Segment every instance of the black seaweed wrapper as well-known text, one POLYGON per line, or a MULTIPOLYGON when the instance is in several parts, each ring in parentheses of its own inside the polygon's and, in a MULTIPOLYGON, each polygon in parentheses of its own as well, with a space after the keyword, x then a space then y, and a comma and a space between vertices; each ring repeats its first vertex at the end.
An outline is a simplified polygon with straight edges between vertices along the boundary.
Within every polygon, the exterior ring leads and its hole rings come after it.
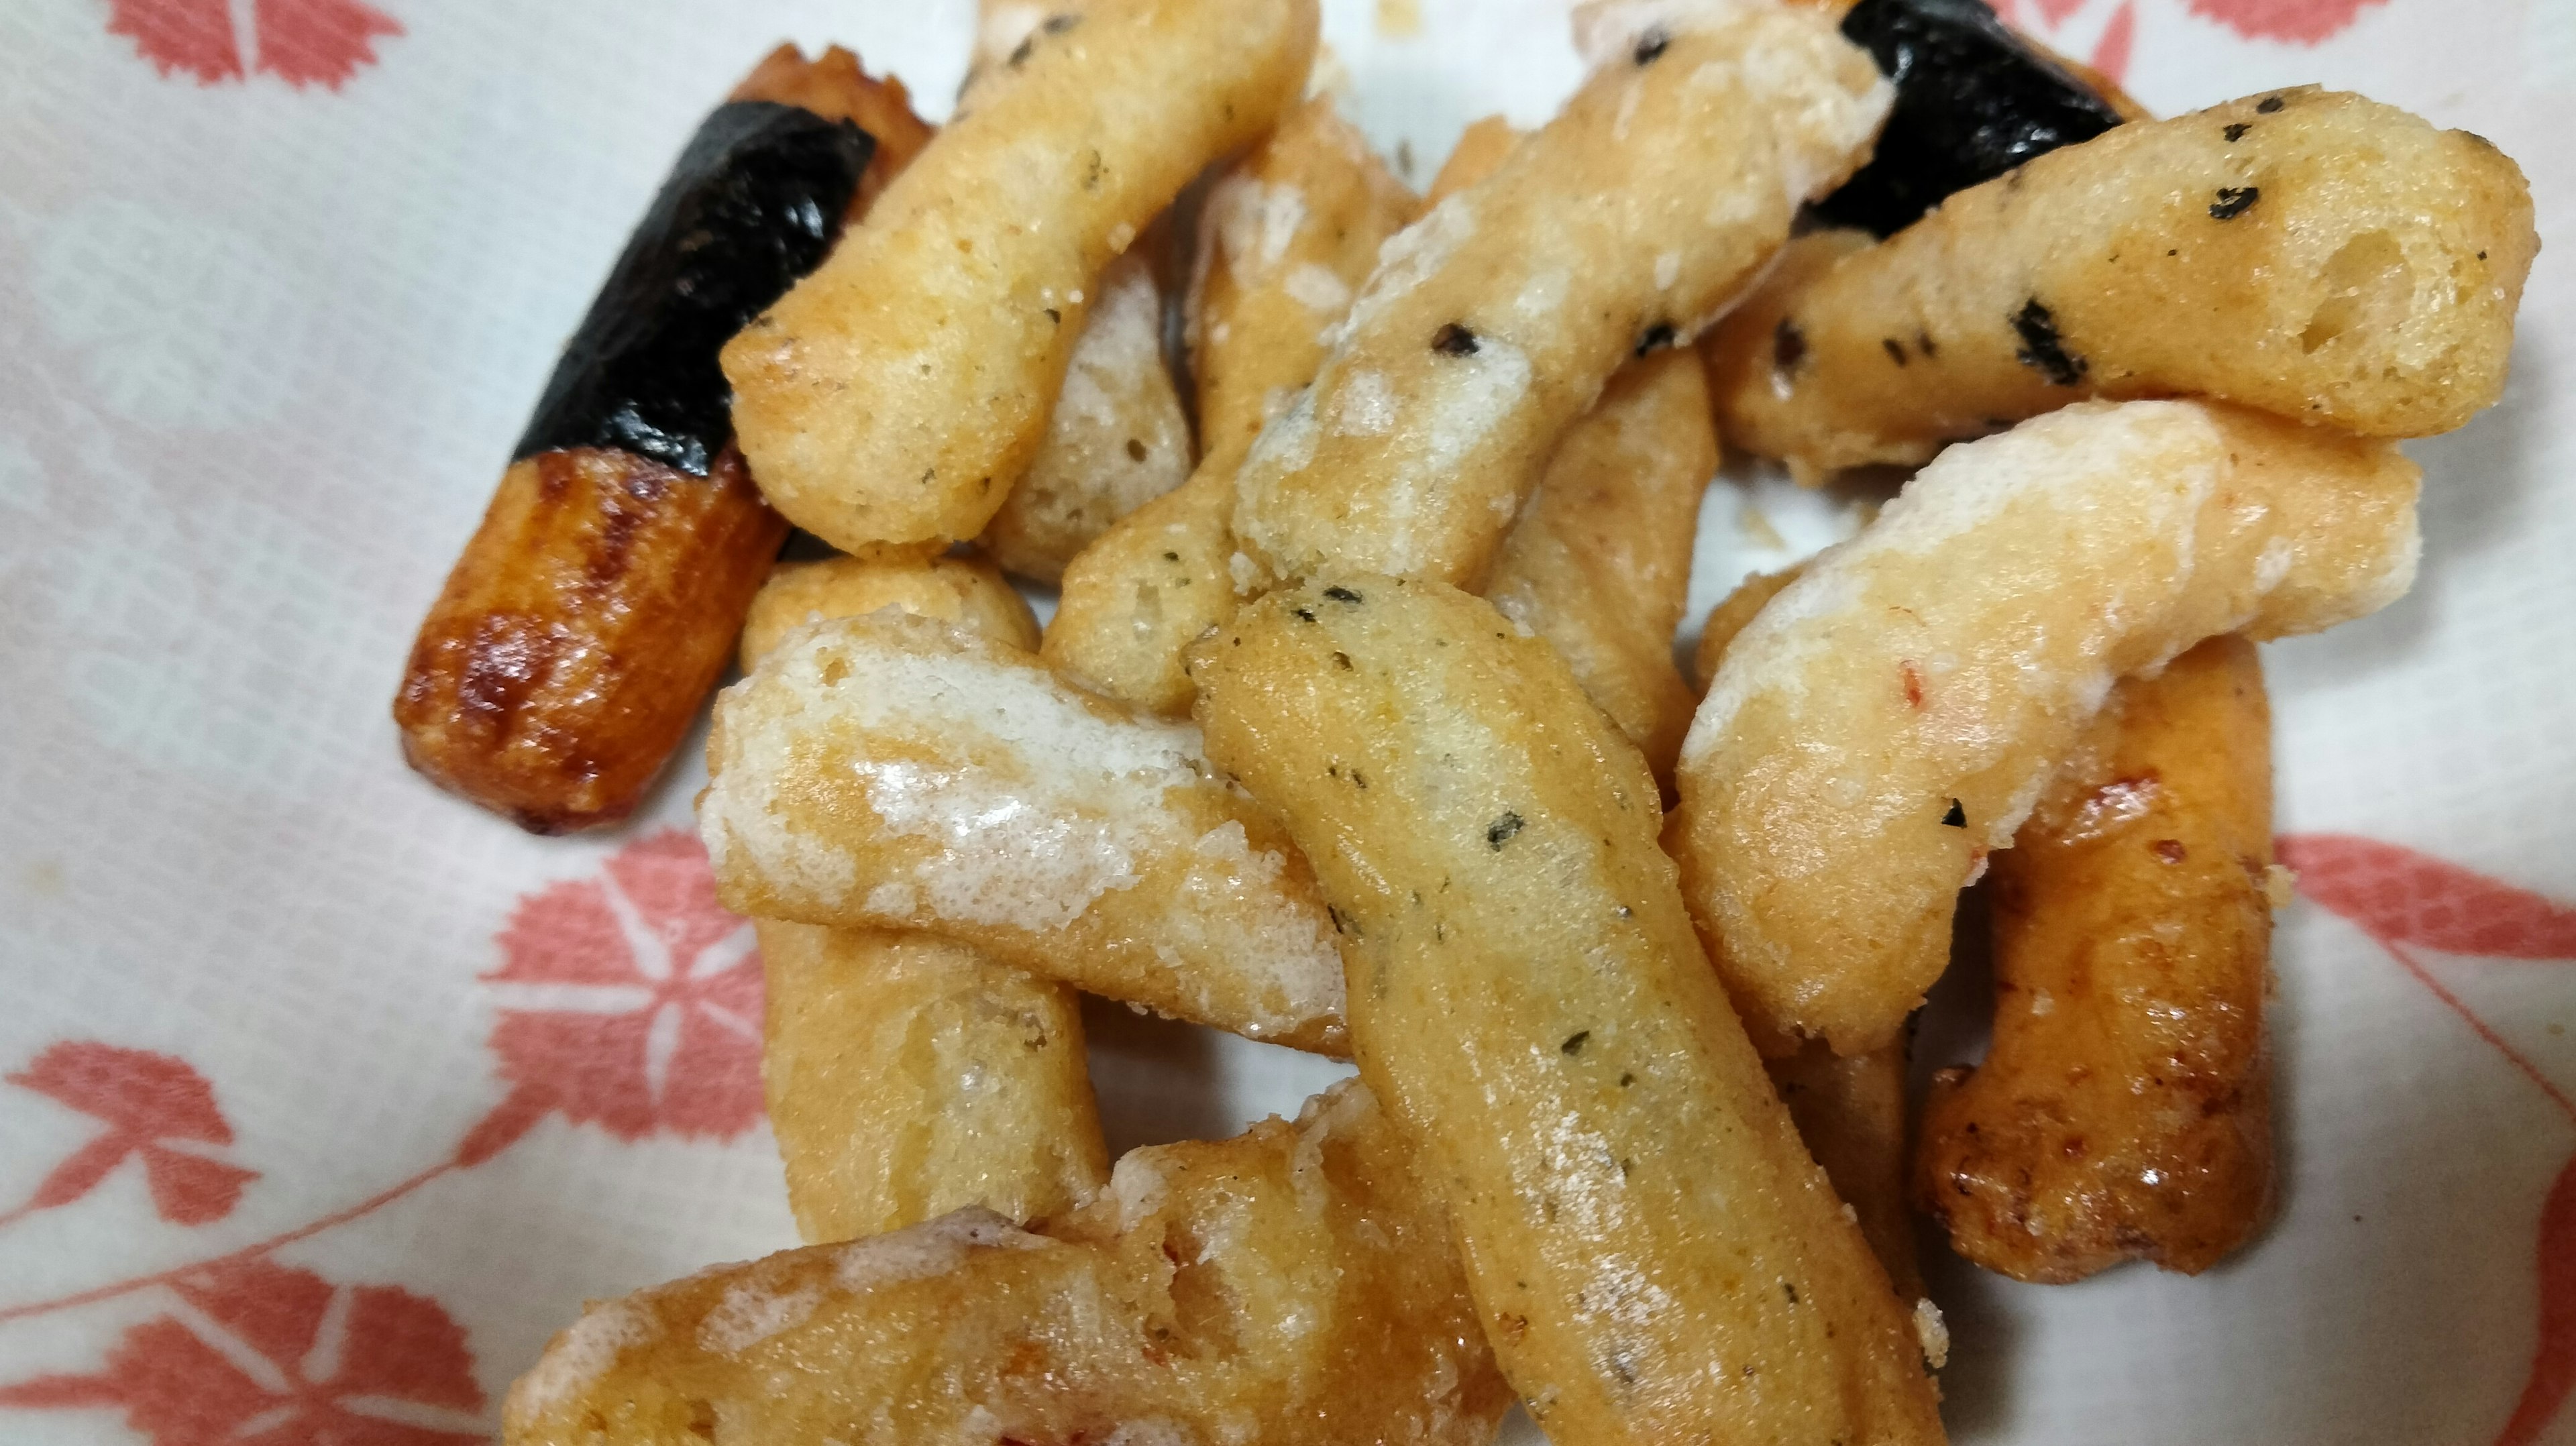
POLYGON ((1882 237, 1904 228, 1951 194, 1991 179, 2047 151, 2092 138, 2121 122, 2111 105, 2054 62, 2031 49, 1978 0, 1860 0, 1841 22, 1844 35, 1870 52, 1897 93, 1872 161, 1815 209, 1828 222, 1867 229, 1882 237))
POLYGON ((876 142, 850 121, 825 119, 799 107, 765 102, 735 102, 719 107, 703 121, 628 243, 552 375, 512 460, 552 450, 586 447, 621 449, 703 477, 731 438, 730 390, 718 364, 722 345, 826 256, 876 142))

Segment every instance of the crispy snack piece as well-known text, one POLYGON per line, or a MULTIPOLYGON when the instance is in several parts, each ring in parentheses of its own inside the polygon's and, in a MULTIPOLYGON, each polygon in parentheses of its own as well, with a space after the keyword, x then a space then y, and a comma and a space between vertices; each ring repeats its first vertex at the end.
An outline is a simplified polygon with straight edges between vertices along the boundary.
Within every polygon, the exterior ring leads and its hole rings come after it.
POLYGON ((1290 1046, 1333 1053, 1342 1049, 1342 979, 1324 907, 1305 862, 1267 813, 1209 767, 1195 726, 1146 719, 1061 681, 1034 656, 930 620, 885 613, 821 624, 797 634, 719 699, 699 820, 725 904, 744 914, 850 927, 920 928, 975 943, 1001 962, 1170 1015, 1290 1046))
POLYGON ((1231 526, 1235 469, 1270 415, 1311 378, 1325 351, 1323 339, 1375 263, 1379 245, 1412 218, 1419 205, 1324 94, 1308 101, 1214 186, 1202 212, 1190 325, 1204 457, 1188 482, 1121 521, 1066 569, 1057 613, 1047 629, 1043 652, 1052 664, 1103 694, 1166 716, 1185 716, 1193 694, 1182 660, 1189 643, 1231 616, 1240 598, 1267 579, 1236 546, 1231 526))
POLYGON ((1454 193, 1483 180, 1498 170, 1525 135, 1499 113, 1477 119, 1466 126, 1424 197, 1426 205, 1436 205, 1454 193))
POLYGON ((1485 594, 1506 617, 1552 643, 1565 658, 1585 691, 1641 750, 1659 780, 1669 780, 1696 702, 1673 660, 1673 636, 1684 611, 1699 504, 1719 460, 1698 356, 1683 349, 1634 362, 1615 376, 1595 407, 1569 430, 1495 565, 1485 594))
POLYGON ((1192 460, 1190 430, 1162 350, 1163 300, 1149 256, 1141 247, 1114 260, 1098 282, 1098 296, 1073 351, 1043 439, 1003 505, 984 528, 983 546, 1005 570, 1054 584, 1072 559, 1122 517, 1178 486, 1189 475, 1192 460))
POLYGON ((512 464, 419 631, 393 708, 407 761, 431 780, 538 833, 567 832, 614 821, 630 812, 692 725, 700 702, 724 672, 736 627, 786 534, 786 522, 764 505, 733 449, 722 452, 703 479, 626 450, 581 448, 543 452, 512 464))
POLYGON ((2521 289, 2538 244, 2528 190, 2517 166, 2486 142, 2354 95, 2303 88, 2262 94, 2169 121, 2129 123, 1959 194, 1890 241, 1841 258, 1782 305, 1731 316, 1711 345, 1721 429, 1730 445, 1795 462, 1807 474, 1869 462, 1920 463, 1948 439, 1977 436, 2080 397, 2209 396, 2370 436, 2419 436, 2455 429, 2501 393, 2521 289))
POLYGON ((1791 1055, 1765 1061, 1765 1067, 1810 1154, 1825 1173, 1836 1195, 1851 1208, 1862 1234, 1890 1280, 1897 1298, 1910 1306, 1924 1295, 1908 1204, 1906 1161, 1906 1049, 1901 1043, 1853 1057, 1837 1056, 1824 1042, 1812 1042, 1791 1055))
POLYGON ((844 556, 776 564, 751 605, 741 636, 740 664, 747 673, 794 630, 813 623, 891 608, 963 627, 976 634, 1026 650, 1036 647, 1040 626, 1026 601, 992 565, 977 557, 886 547, 863 557, 844 556))
POLYGON ((727 98, 733 101, 766 101, 797 106, 826 118, 850 120, 875 139, 876 148, 852 198, 847 218, 860 220, 880 193, 920 152, 935 131, 911 109, 907 88, 895 76, 875 77, 865 73, 854 53, 838 45, 829 46, 817 60, 806 61, 796 45, 783 42, 761 61, 727 98))
POLYGON ((1695 942, 1669 860, 1657 847, 1658 793, 1641 759, 1544 642, 1518 637, 1491 605, 1440 583, 1347 574, 1274 592, 1192 652, 1211 757, 1280 811, 1317 866, 1340 924, 1359 1067, 1445 1188, 1478 1311, 1508 1375, 1552 1440, 1567 1443, 1772 1440, 1939 1441, 1934 1389, 1888 1280, 1802 1145, 1695 942))
POLYGON ((1862 535, 1822 554, 1733 641, 1685 744, 1672 838, 1695 920, 1758 1042, 1775 1055, 1820 1035, 1848 1055, 1886 1046, 1946 963, 1955 895, 2015 833, 2117 678, 2149 669, 2208 637, 2239 630, 2261 639, 2312 631, 2371 612, 2404 592, 2415 572, 2417 468, 2388 443, 2352 439, 2215 403, 2080 403, 1984 441, 1953 448, 1923 470, 1862 535))
POLYGON ((1719 3, 1661 10, 1618 5, 1586 11, 1595 71, 1555 119, 1515 147, 1496 173, 1448 198, 1389 243, 1309 391, 1267 427, 1238 474, 1237 533, 1281 576, 1364 569, 1477 586, 1559 439, 1623 361, 1694 337, 1785 240, 1795 207, 1839 182, 1866 154, 1891 92, 1866 55, 1840 38, 1827 16, 1772 3, 1719 3))
POLYGON ((992 517, 1037 448, 1103 269, 1201 168, 1262 135, 1298 97, 1317 38, 1315 0, 1098 0, 1069 27, 1039 27, 1011 83, 993 85, 969 112, 944 129, 832 256, 724 349, 741 442, 773 504, 800 525, 851 551, 874 542, 974 537, 992 517))
MULTIPOLYGON (((1684 350, 1638 359, 1616 373, 1591 411, 1568 429, 1498 558, 1484 593, 1508 618, 1555 644, 1588 694, 1644 752, 1659 781, 1668 781, 1696 700, 1672 659, 1672 638, 1684 610, 1699 500, 1717 465, 1716 437, 1700 410, 1707 394, 1698 359, 1684 350)), ((1521 137, 1501 116, 1489 116, 1469 125, 1434 181, 1428 197, 1434 204, 1498 170, 1521 137)))
POLYGON ((1407 1153, 1363 1087, 1348 1082, 1311 1101, 1294 1126, 1270 1119, 1235 1140, 1140 1148, 1121 1160, 1112 1188, 1078 1214, 1026 1231, 972 1209, 854 1244, 808 1248, 708 1272, 590 1308, 513 1388, 502 1412, 508 1446, 747 1446, 797 1442, 1257 1442, 1278 1446, 1408 1441, 1433 1446, 1484 1446, 1510 1402, 1468 1305, 1435 1195, 1416 1186, 1407 1153))
POLYGON ((2273 1200, 2269 1070, 2264 1020, 2271 922, 2266 886, 2272 861, 2269 717, 2256 648, 2241 637, 2219 637, 2183 654, 2155 678, 2128 678, 1995 868, 1992 892, 1997 997, 1993 1044, 1984 1065, 1938 1076, 1926 1110, 1915 1179, 1920 1201, 1967 1259, 2024 1281, 2071 1282, 2133 1257, 2189 1274, 2209 1268, 2261 1228, 2273 1200))
POLYGON ((1086 1065, 1078 998, 1072 988, 998 965, 972 946, 927 935, 756 920, 768 990, 762 1077, 800 1235, 810 1242, 849 1240, 911 1225, 971 1205, 1018 1222, 1070 1212, 1106 1182, 1108 1164, 1086 1065))
MULTIPOLYGON (((1022 1222, 1067 1213, 1106 1181, 1107 1159, 1087 1071, 1077 995, 1066 986, 993 963, 968 944, 893 931, 844 929, 755 919, 767 982, 763 1074, 769 1114, 780 1148, 791 1207, 808 1242, 847 1240, 908 1226, 972 1204, 1022 1222)), ((982 636, 1028 647, 1038 630, 1026 604, 989 563, 895 551, 888 555, 780 565, 754 602, 743 639, 743 666, 750 669, 796 627, 887 607, 957 623, 982 636)))
MULTIPOLYGON (((701 702, 720 676, 745 609, 785 535, 787 524, 764 503, 720 429, 705 445, 705 476, 619 446, 556 446, 511 464, 418 633, 393 710, 408 761, 429 779, 539 833, 563 832, 609 822, 629 813, 692 725, 701 702)), ((876 139, 847 206, 855 217, 914 153, 927 129, 911 112, 900 82, 866 76, 851 53, 835 46, 810 63, 792 46, 779 46, 736 89, 729 100, 798 106, 827 120, 853 120, 876 139)), ((604 296, 597 305, 631 325, 641 309, 669 302, 677 268, 651 264, 676 237, 639 234, 618 269, 635 293, 604 296)), ((664 219, 665 192, 644 227, 664 219)))
POLYGON ((1693 653, 1694 686, 1703 695, 1714 680, 1727 648, 1768 602, 1802 574, 1808 564, 1800 562, 1773 574, 1748 574, 1735 589, 1711 608, 1693 653))
MULTIPOLYGON (((1825 1171, 1837 1195, 1850 1206, 1865 1237, 1902 1301, 1919 1299, 1923 1290, 1906 1196, 1906 1046, 1901 1042, 1855 1057, 1841 1057, 1820 1041, 1764 1063, 1812 1156, 1825 1171)), ((1704 690, 1734 637, 1805 568, 1803 562, 1773 574, 1751 574, 1710 612, 1693 659, 1698 688, 1704 690)))

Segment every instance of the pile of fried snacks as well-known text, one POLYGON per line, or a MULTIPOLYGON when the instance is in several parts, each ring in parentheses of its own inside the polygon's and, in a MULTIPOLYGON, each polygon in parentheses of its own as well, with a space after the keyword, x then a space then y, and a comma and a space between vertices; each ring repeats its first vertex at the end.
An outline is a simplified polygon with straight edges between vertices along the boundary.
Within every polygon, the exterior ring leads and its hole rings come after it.
POLYGON ((721 677, 696 817, 725 905, 754 919, 768 976, 764 1080, 802 1248, 587 1306, 508 1395, 511 1446, 740 1443, 1487 1443, 1514 1402, 1556 1443, 1937 1443, 1948 1336, 1913 1255, 1918 1216, 1972 1262, 2028 1282, 2072 1282, 2133 1259, 2196 1274, 2258 1238, 2276 1194, 2267 1003, 2273 909, 2270 718, 2256 643, 2368 616, 2414 581, 2420 472, 2394 444, 2462 426, 2499 398, 2536 234, 2521 173, 2488 143, 2358 96, 2292 86, 2164 120, 1963 0, 1653 0, 1576 8, 1584 80, 1543 126, 1478 122, 1421 196, 1374 155, 1321 75, 1315 0, 990 0, 955 113, 937 128, 847 50, 769 55, 699 130, 602 290, 420 636, 395 709, 408 757, 437 783, 538 832, 606 824, 631 811, 721 677), (1356 1064, 1358 1076, 1235 1138, 1106 1151, 1085 1054, 1081 994, 1356 1064), (1698 508, 1725 446, 1815 481, 1862 464, 1916 469, 1854 538, 1726 598, 1676 665, 1698 508), (1997 980, 1992 1051, 1908 1101, 1908 1020, 1950 964, 1962 890, 1982 887, 1997 980), (1062 588, 1043 630, 1019 586, 1062 588))

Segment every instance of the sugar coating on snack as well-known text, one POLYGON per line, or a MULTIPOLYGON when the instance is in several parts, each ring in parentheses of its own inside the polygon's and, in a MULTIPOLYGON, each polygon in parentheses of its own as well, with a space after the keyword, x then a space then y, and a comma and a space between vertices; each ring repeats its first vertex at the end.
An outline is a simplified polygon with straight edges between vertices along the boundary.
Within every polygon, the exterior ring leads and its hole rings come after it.
POLYGON ((612 1369, 623 1351, 652 1343, 661 1336, 661 1322, 648 1310, 628 1299, 587 1303, 582 1316, 553 1340, 537 1364, 514 1384, 510 1394, 511 1411, 543 1411, 585 1392, 612 1369))

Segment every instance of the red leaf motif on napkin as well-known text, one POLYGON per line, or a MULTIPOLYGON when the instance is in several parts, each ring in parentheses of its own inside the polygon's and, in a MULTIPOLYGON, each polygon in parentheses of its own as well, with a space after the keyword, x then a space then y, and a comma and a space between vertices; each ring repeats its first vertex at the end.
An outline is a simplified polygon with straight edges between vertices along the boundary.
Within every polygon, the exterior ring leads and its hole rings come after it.
POLYGON ((336 1286, 309 1271, 252 1260, 204 1270, 171 1285, 189 1311, 159 1316, 127 1329, 95 1376, 48 1376, 0 1388, 0 1405, 27 1408, 121 1407, 130 1427, 159 1446, 464 1446, 485 1439, 471 1417, 485 1405, 464 1332, 435 1301, 392 1286, 336 1286))
POLYGON ((2186 8, 2195 14, 2217 21, 2247 38, 2277 40, 2312 45, 2351 25, 2362 8, 2385 0, 2186 0, 2186 8))
MULTIPOLYGON (((359 0, 253 0, 248 37, 254 68, 300 87, 314 82, 335 90, 358 70, 376 60, 374 40, 404 33, 399 22, 359 0)), ((242 40, 236 34, 230 0, 109 0, 108 32, 132 38, 140 54, 165 76, 185 72, 203 85, 245 78, 242 40)))
POLYGON ((764 1108, 759 1073, 762 978, 748 923, 721 908, 702 847, 692 835, 672 828, 639 840, 612 856, 600 877, 557 883, 525 898, 499 937, 504 963, 484 978, 502 994, 505 1006, 490 1041, 513 1092, 459 1147, 459 1164, 479 1164, 552 1111, 633 1140, 662 1129, 689 1136, 732 1137, 755 1124, 764 1108))
POLYGON ((50 1209, 82 1198, 130 1156, 140 1156, 157 1213, 166 1220, 192 1226, 227 1216, 256 1172, 172 1146, 172 1141, 227 1146, 234 1137, 216 1102, 211 1085, 190 1064, 171 1056, 92 1041, 64 1041, 47 1048, 25 1069, 7 1076, 8 1082, 44 1095, 103 1122, 108 1127, 49 1172, 23 1210, 50 1209))
POLYGON ((2298 875, 2300 892, 2381 940, 2466 955, 2537 960, 2576 959, 2576 908, 2447 862, 2398 846, 2348 834, 2286 835, 2277 841, 2279 855, 2298 875))
POLYGON ((2537 1262, 2539 1293, 2538 1337, 2526 1387, 2505 1427, 2496 1439, 2496 1446, 2531 1446, 2559 1411, 2576 1383, 2576 1158, 2572 1158, 2559 1175, 2542 1211, 2537 1262))

